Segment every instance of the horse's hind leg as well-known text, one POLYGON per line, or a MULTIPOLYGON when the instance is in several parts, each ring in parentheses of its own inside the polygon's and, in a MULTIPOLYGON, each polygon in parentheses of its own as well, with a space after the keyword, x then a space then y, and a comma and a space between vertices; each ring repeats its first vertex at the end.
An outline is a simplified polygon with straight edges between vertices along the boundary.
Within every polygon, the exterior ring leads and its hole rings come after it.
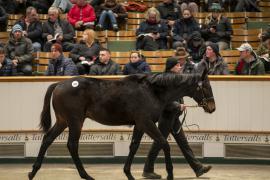
POLYGON ((72 123, 69 124, 69 136, 67 146, 70 153, 78 171, 81 178, 89 180, 95 180, 90 176, 89 176, 85 170, 81 161, 79 157, 78 151, 79 137, 80 139, 82 125, 81 121, 77 120, 72 121, 68 121, 72 123))
POLYGON ((152 121, 145 121, 144 123, 144 127, 142 127, 145 133, 146 133, 155 141, 161 146, 164 152, 166 165, 166 169, 168 174, 167 179, 169 180, 173 179, 173 169, 172 162, 170 154, 170 147, 168 142, 163 136, 156 126, 152 121))
POLYGON ((124 172, 128 178, 128 180, 134 180, 134 178, 131 173, 130 168, 135 155, 140 144, 141 139, 144 133, 141 131, 139 131, 136 127, 135 125, 134 127, 132 139, 130 146, 130 150, 127 158, 125 164, 124 168, 124 172))
POLYGON ((28 175, 29 180, 32 180, 36 174, 39 169, 40 169, 42 162, 44 158, 44 156, 48 148, 52 143, 55 139, 55 138, 61 134, 67 126, 66 123, 58 124, 60 123, 55 123, 55 125, 44 135, 41 146, 39 152, 38 156, 33 166, 32 171, 33 172, 29 172, 28 175))

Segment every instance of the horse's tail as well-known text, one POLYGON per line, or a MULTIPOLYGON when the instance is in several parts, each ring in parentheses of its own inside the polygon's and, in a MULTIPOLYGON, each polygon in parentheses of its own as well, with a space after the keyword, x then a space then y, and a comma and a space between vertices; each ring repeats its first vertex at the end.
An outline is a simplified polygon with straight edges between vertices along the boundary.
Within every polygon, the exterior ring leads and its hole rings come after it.
POLYGON ((54 83, 49 86, 45 95, 43 107, 43 109, 41 113, 40 120, 40 129, 41 129, 46 133, 50 129, 51 125, 51 121, 50 106, 50 101, 52 94, 53 91, 58 84, 59 83, 54 83))

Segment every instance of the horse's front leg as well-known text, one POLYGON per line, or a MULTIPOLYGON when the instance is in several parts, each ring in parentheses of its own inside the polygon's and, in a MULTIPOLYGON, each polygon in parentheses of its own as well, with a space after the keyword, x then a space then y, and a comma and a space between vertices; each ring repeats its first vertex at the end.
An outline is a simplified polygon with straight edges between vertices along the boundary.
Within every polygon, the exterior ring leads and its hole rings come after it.
POLYGON ((135 124, 133 132, 132 139, 129 149, 130 149, 128 156, 126 160, 124 168, 124 172, 128 178, 128 180, 134 180, 134 177, 132 175, 130 170, 131 166, 132 163, 135 155, 140 144, 141 139, 144 133, 143 132, 138 130, 135 124))
POLYGON ((172 180, 173 178, 173 169, 172 162, 170 154, 170 147, 168 142, 161 133, 154 123, 155 122, 148 121, 144 123, 144 132, 146 133, 163 149, 165 157, 166 167, 167 172, 168 176, 167 175, 167 180, 172 180))

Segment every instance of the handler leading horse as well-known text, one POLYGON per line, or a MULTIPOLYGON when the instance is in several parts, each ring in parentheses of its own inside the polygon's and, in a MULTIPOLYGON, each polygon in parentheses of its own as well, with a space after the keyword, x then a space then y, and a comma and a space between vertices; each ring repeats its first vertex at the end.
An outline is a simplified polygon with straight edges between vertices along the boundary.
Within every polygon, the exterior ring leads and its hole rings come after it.
MULTIPOLYGON (((113 81, 82 77, 77 77, 53 84, 48 87, 45 97, 44 102, 40 125, 45 133, 39 153, 32 170, 28 175, 29 179, 33 179, 35 175, 40 168, 47 149, 55 139, 58 136, 63 132, 65 128, 69 127, 69 136, 67 146, 70 153, 80 175, 82 179, 93 180, 93 178, 86 173, 78 154, 78 145, 81 131, 85 118, 89 118, 105 125, 119 126, 120 125, 135 125, 134 129, 141 131, 146 133, 162 147, 165 155, 166 168, 168 175, 168 179, 173 179, 173 169, 170 154, 170 148, 168 142, 162 135, 155 124, 158 120, 166 104, 185 96, 190 96, 203 107, 206 112, 211 113, 215 111, 215 103, 211 87, 205 70, 203 75, 189 75, 167 74, 143 75, 137 75, 129 76, 120 80, 113 81), (56 122, 51 129, 50 100, 53 94, 52 102, 56 117, 56 122)), ((129 180, 134 179, 129 168, 124 170, 129 180)), ((130 166, 134 156, 132 152, 127 159, 126 165, 130 166)), ((133 150, 131 145, 130 151, 135 153, 137 149, 133 150)))

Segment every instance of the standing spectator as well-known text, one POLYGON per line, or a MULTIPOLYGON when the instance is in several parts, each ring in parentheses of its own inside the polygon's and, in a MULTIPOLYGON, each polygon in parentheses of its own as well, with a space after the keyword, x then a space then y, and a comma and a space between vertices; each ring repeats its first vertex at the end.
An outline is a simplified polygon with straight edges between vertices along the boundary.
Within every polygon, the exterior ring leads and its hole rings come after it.
POLYGON ((176 47, 187 47, 187 43, 190 39, 191 34, 195 31, 200 31, 199 25, 198 23, 192 15, 189 9, 184 9, 183 12, 183 18, 181 18, 178 20, 176 22, 173 29, 173 46, 174 50, 176 47))
POLYGON ((96 20, 96 16, 94 8, 89 4, 87 4, 86 0, 76 0, 76 4, 72 7, 68 14, 68 20, 76 30, 84 30, 87 28, 93 28, 94 26, 94 21, 96 20))
POLYGON ((154 51, 160 49, 167 49, 167 45, 168 27, 166 23, 162 21, 161 22, 159 11, 155 8, 152 7, 147 10, 146 15, 146 20, 140 23, 139 27, 136 32, 137 40, 136 44, 136 48, 139 49, 154 51))
POLYGON ((78 75, 78 72, 76 66, 71 59, 67 58, 64 57, 62 47, 60 44, 56 43, 52 45, 51 50, 51 55, 52 59, 49 62, 48 68, 46 72, 45 71, 45 75, 50 76, 74 76, 78 75))
POLYGON ((151 73, 151 70, 148 64, 145 60, 143 56, 138 52, 131 52, 130 57, 130 62, 124 66, 123 73, 124 75, 137 74, 143 73, 146 74, 151 73))
POLYGON ((192 57, 192 61, 196 63, 200 62, 203 57, 204 53, 205 55, 206 48, 205 43, 202 37, 201 36, 200 32, 196 31, 192 33, 189 42, 188 40, 187 50, 191 57, 192 57))
POLYGON ((180 18, 182 13, 181 14, 181 9, 179 5, 173 0, 163 0, 163 3, 160 4, 156 7, 160 14, 160 18, 167 23, 168 27, 169 26, 171 30, 176 20, 180 18))
POLYGON ((35 8, 30 6, 26 10, 26 16, 17 22, 15 23, 21 25, 23 29, 23 35, 31 40, 33 46, 34 52, 41 51, 42 45, 42 24, 39 20, 37 12, 35 8))
POLYGON ((200 63, 202 63, 206 64, 206 67, 208 67, 208 74, 211 75, 225 75, 229 74, 228 66, 226 62, 224 60, 222 56, 220 55, 218 45, 215 43, 209 43, 206 47, 206 52, 204 57, 200 63))
POLYGON ((46 41, 46 42, 44 46, 44 51, 49 52, 51 49, 52 44, 56 41, 62 45, 64 51, 71 51, 73 48, 73 43, 75 35, 74 29, 73 29, 72 25, 65 20, 61 20, 59 17, 59 12, 57 8, 55 7, 50 7, 48 11, 49 19, 43 25, 43 32, 42 36, 46 41))
POLYGON ((8 16, 4 8, 0 5, 0 32, 5 32, 7 29, 7 24, 8 16))
POLYGON ((119 29, 119 25, 123 24, 125 22, 125 18, 127 18, 127 13, 123 6, 119 3, 116 2, 116 0, 106 0, 104 4, 100 4, 102 5, 98 8, 97 15, 99 20, 97 26, 96 25, 97 30, 110 29, 112 28, 114 31, 118 31, 119 29))
POLYGON ((60 11, 62 13, 64 13, 69 12, 69 11, 76 2, 76 0, 54 0, 53 4, 52 5, 53 7, 57 7, 60 11))
POLYGON ((222 11, 220 4, 216 3, 213 3, 210 9, 212 12, 209 17, 208 15, 205 20, 205 24, 203 24, 202 31, 201 31, 203 36, 206 41, 206 44, 209 44, 211 42, 218 43, 219 47, 219 50, 224 50, 229 48, 230 40, 230 38, 232 34, 232 29, 231 24, 227 17, 226 17, 221 14, 221 9, 222 11))
POLYGON ((38 13, 43 14, 47 14, 48 10, 52 4, 54 0, 32 0, 30 4, 32 4, 30 5, 36 8, 38 13))
POLYGON ((99 55, 99 61, 95 64, 91 66, 89 74, 92 75, 116 75, 121 74, 120 68, 119 64, 118 64, 111 60, 111 55, 109 50, 104 48, 100 50, 99 55))
POLYGON ((96 36, 95 32, 91 29, 87 29, 83 32, 83 36, 82 39, 79 44, 76 44, 70 53, 70 56, 77 67, 80 75, 86 74, 90 74, 89 73, 90 66, 94 64, 96 59, 99 55, 99 51, 101 47, 97 40, 96 41, 96 36))
POLYGON ((199 4, 200 2, 200 1, 198 2, 197 0, 180 0, 181 7, 182 13, 183 11, 183 10, 188 8, 188 10, 189 8, 192 14, 194 13, 197 13, 199 10, 199 8, 196 2, 197 1, 199 4))
POLYGON ((6 58, 4 48, 2 47, 0 47, 0 76, 12 76, 16 75, 16 67, 15 67, 10 59, 6 58))
POLYGON ((243 43, 239 48, 237 48, 240 52, 240 59, 236 66, 236 70, 235 73, 239 75, 261 75, 265 74, 265 70, 263 62, 261 60, 253 50, 252 46, 251 45, 247 43, 243 43))
POLYGON ((18 24, 15 24, 12 29, 11 35, 9 40, 5 48, 6 56, 7 58, 11 59, 14 66, 16 66, 17 71, 18 75, 28 75, 26 76, 32 75, 32 62, 33 58, 32 54, 33 52, 33 48, 31 40, 23 36, 23 31, 22 27, 18 24))
POLYGON ((265 70, 266 73, 269 74, 270 74, 270 39, 267 39, 267 40, 260 44, 257 50, 257 54, 261 59, 264 64, 265 70))

